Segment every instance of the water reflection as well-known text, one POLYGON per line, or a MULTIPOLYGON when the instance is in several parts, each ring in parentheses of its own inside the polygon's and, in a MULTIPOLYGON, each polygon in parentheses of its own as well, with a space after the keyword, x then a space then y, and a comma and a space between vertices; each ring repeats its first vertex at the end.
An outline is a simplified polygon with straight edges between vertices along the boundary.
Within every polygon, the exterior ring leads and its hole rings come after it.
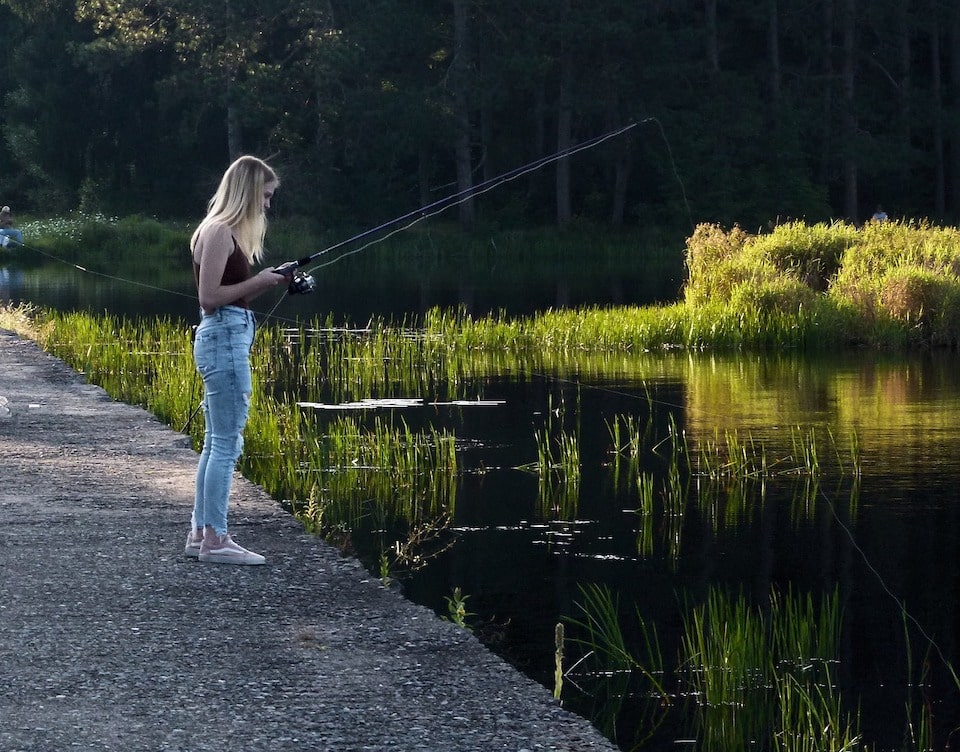
MULTIPOLYGON (((467 271, 458 258, 435 259, 429 264, 410 263, 386 253, 355 256, 314 272, 318 289, 309 295, 264 294, 253 306, 262 319, 288 323, 332 314, 338 323, 365 323, 372 317, 397 320, 437 307, 463 309, 477 316, 501 310, 516 316, 558 307, 613 304, 643 304, 676 299, 682 281, 679 256, 669 267, 652 274, 645 266, 592 265, 587 257, 565 262, 554 258, 551 264, 533 263, 526 269, 510 269, 494 264, 488 266, 472 264, 467 271)), ((161 315, 192 320, 196 317, 196 298, 188 254, 153 269, 127 265, 121 271, 101 264, 83 271, 66 262, 62 263, 47 261, 27 249, 21 258, 0 259, 0 267, 22 276, 22 284, 10 294, 10 303, 28 302, 61 310, 107 311, 114 314, 161 315)))
MULTIPOLYGON (((508 471, 462 480, 455 524, 462 526, 459 543, 434 566, 414 577, 407 586, 412 597, 430 603, 456 585, 472 595, 471 603, 493 623, 510 623, 499 639, 506 653, 549 685, 551 635, 557 620, 575 613, 581 583, 606 583, 619 592, 627 614, 634 603, 645 619, 659 625, 670 655, 682 598, 702 599, 715 584, 742 590, 761 601, 777 585, 820 594, 838 588, 844 613, 841 665, 837 677, 853 696, 864 693, 863 731, 882 746, 903 737, 905 689, 917 676, 907 676, 908 650, 927 652, 930 646, 911 620, 906 631, 897 598, 952 661, 957 624, 954 603, 958 571, 955 554, 960 509, 955 491, 960 475, 955 452, 960 436, 960 363, 953 353, 928 353, 908 358, 866 355, 765 357, 676 354, 621 356, 605 379, 591 366, 584 384, 569 374, 530 380, 502 377, 483 384, 483 397, 504 399, 509 406, 482 424, 466 417, 454 430, 484 446, 497 443, 520 462, 534 453, 533 428, 553 397, 575 405, 583 468, 575 521, 564 522, 536 505, 537 489, 508 471), (819 475, 717 483, 694 479, 679 510, 642 515, 637 484, 615 481, 608 424, 620 414, 634 414, 651 423, 654 440, 668 437, 670 415, 692 448, 714 441, 718 431, 734 430, 763 444, 771 462, 797 452, 796 430, 817 431, 819 475), (852 440, 862 457, 862 478, 851 474, 852 440)), ((956 689, 942 660, 929 674, 942 717, 957 718, 956 689)), ((665 463, 647 456, 646 468, 658 482, 666 476, 665 463)), ((628 706, 620 723, 646 711, 628 706)), ((590 707, 590 697, 572 697, 574 707, 590 707)), ((662 741, 680 730, 669 726, 662 741)))
POLYGON ((11 268, 4 266, 0 266, 0 301, 4 302, 17 301, 20 299, 23 282, 23 271, 15 267, 11 268))

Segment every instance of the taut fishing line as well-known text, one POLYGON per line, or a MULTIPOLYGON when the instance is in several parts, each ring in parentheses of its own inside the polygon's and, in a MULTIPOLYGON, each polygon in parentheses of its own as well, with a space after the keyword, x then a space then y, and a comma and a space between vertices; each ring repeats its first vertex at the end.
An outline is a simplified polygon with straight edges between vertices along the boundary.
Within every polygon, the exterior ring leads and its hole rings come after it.
MULTIPOLYGON (((316 284, 309 272, 329 266, 362 251, 445 211, 555 162, 595 147, 646 123, 656 123, 666 146, 672 169, 679 185, 688 217, 692 218, 684 186, 677 169, 669 142, 659 120, 654 117, 647 117, 533 161, 395 218, 305 257, 276 268, 282 273, 291 277, 287 293, 281 296, 262 318, 264 322, 272 318, 286 320, 274 313, 288 294, 302 294, 312 292, 316 284), (298 271, 322 256, 368 238, 373 239, 329 261, 317 265, 307 272, 298 271)), ((74 268, 80 272, 157 291, 194 299, 193 295, 94 270, 55 256, 37 248, 21 243, 22 247, 74 268)), ((183 429, 187 428, 198 410, 194 410, 183 429)))
POLYGON ((53 255, 41 249, 26 243, 16 242, 10 247, 23 248, 55 261, 71 267, 83 273, 148 289, 192 299, 196 299, 195 295, 153 285, 139 281, 125 278, 90 269, 78 264, 53 255))
MULTIPOLYGON (((421 222, 553 163, 590 149, 646 123, 656 123, 666 146, 672 170, 678 183, 688 218, 693 228, 692 214, 687 199, 685 188, 676 165, 669 142, 659 120, 654 117, 648 117, 540 158, 443 198, 300 259, 282 266, 284 273, 295 274, 290 292, 308 292, 313 289, 312 272, 329 266, 369 248, 413 227, 421 222), (304 287, 310 289, 297 289, 295 285, 297 280, 296 271, 327 254, 368 238, 373 238, 359 246, 328 261, 315 265, 307 271, 298 273, 304 287)), ((286 296, 281 296, 264 318, 270 318, 286 296)))
MULTIPOLYGON (((655 123, 666 146, 672 171, 678 183, 686 212, 692 228, 693 222, 685 188, 674 159, 671 147, 661 123, 656 117, 647 117, 530 162, 376 226, 305 257, 277 268, 291 277, 288 293, 310 293, 316 285, 309 273, 324 268, 363 251, 447 210, 538 170, 550 164, 591 149, 647 123, 655 123), (328 261, 314 266, 307 272, 297 271, 321 257, 351 244, 369 239, 367 242, 328 261)), ((194 295, 91 269, 56 256, 26 243, 19 243, 18 246, 73 268, 83 273, 156 291, 193 299, 194 295)), ((264 322, 271 318, 288 320, 274 314, 286 295, 279 298, 272 308, 263 317, 264 322)))

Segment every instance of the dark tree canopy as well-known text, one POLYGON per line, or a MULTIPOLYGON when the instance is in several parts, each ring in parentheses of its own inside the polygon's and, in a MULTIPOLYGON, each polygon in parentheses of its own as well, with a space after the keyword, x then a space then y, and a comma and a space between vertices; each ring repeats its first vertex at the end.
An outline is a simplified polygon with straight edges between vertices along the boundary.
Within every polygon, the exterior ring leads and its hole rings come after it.
POLYGON ((637 121, 628 134, 504 186, 462 208, 459 219, 512 225, 590 222, 612 226, 682 226, 705 220, 756 228, 786 218, 863 220, 881 203, 890 215, 953 223, 960 219, 960 3, 944 0, 753 0, 735 3, 718 0, 362 0, 0 0, 0 21, 5 31, 0 117, 0 194, 23 210, 49 213, 77 208, 193 217, 226 163, 240 153, 255 153, 276 163, 290 192, 280 211, 325 217, 334 225, 371 223, 451 195, 506 171, 637 121))

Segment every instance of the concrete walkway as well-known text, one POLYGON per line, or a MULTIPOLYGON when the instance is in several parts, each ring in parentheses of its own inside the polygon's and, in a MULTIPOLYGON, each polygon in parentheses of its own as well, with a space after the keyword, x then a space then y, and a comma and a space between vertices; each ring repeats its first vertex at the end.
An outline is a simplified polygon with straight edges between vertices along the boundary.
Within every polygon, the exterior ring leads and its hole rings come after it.
POLYGON ((204 564, 183 557, 183 539, 189 524, 196 456, 183 437, 138 408, 119 403, 32 344, 0 330, 0 751, 59 752, 63 750, 271 750, 412 750, 489 752, 496 750, 616 750, 588 722, 559 708, 547 691, 500 660, 466 632, 381 586, 356 563, 307 533, 258 487, 238 478, 230 511, 232 532, 241 543, 268 556, 265 567, 234 567, 204 564))

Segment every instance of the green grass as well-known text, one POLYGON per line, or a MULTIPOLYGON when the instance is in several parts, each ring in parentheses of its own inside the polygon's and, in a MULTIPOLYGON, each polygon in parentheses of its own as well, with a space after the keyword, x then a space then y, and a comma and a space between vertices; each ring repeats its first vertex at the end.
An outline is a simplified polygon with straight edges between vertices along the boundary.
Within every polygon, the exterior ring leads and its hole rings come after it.
MULTIPOLYGON (((805 348, 866 345, 873 347, 938 346, 956 347, 960 342, 960 229, 935 227, 925 222, 868 223, 861 230, 845 223, 807 225, 795 222, 776 227, 770 234, 753 236, 737 228, 727 231, 715 225, 700 225, 687 242, 688 279, 684 289, 685 304, 692 309, 704 312, 721 325, 726 315, 737 311, 744 327, 743 347, 799 346, 805 348)), ((731 342, 736 338, 720 332, 719 340, 731 342)), ((718 346, 717 340, 707 339, 709 346, 718 346)))
MULTIPOLYGON (((681 250, 673 239, 651 235, 612 235, 598 238, 586 232, 460 231, 450 225, 436 224, 396 236, 354 258, 370 268, 389 267, 396 276, 434 274, 448 267, 461 277, 502 267, 514 277, 551 274, 559 266, 583 278, 631 263, 640 254, 649 274, 667 274, 682 261, 688 273, 678 302, 644 307, 588 307, 550 311, 512 319, 500 314, 475 318, 462 312, 438 310, 400 322, 372 322, 378 331, 422 331, 424 353, 444 357, 448 377, 455 374, 463 358, 474 359, 481 353, 509 360, 516 352, 542 351, 545 362, 574 353, 605 353, 679 348, 743 350, 820 349, 852 346, 882 348, 960 345, 960 230, 916 222, 869 223, 860 229, 842 222, 811 225, 792 221, 760 236, 707 224, 699 225, 681 250)), ((137 216, 116 218, 78 213, 54 219, 32 219, 22 223, 30 245, 61 259, 116 274, 148 271, 161 286, 165 275, 184 273, 190 225, 137 216)), ((306 255, 333 244, 310 219, 282 218, 271 224, 271 242, 287 256, 306 255)), ((383 341, 364 338, 362 351, 396 349, 392 333, 383 341)))
POLYGON ((835 684, 831 666, 837 663, 842 619, 837 592, 819 599, 771 590, 768 604, 752 605, 742 594, 733 596, 713 587, 703 602, 685 606, 677 663, 669 665, 662 651, 657 632, 635 609, 637 644, 632 644, 624 631, 628 620, 615 593, 608 587, 589 585, 581 587, 582 599, 575 604, 577 614, 567 619, 569 645, 576 650, 563 678, 600 697, 603 682, 625 686, 624 676, 635 675, 637 683, 631 690, 649 696, 650 724, 660 724, 668 713, 679 716, 677 722, 706 749, 831 750, 861 750, 858 713, 848 711, 835 684))

